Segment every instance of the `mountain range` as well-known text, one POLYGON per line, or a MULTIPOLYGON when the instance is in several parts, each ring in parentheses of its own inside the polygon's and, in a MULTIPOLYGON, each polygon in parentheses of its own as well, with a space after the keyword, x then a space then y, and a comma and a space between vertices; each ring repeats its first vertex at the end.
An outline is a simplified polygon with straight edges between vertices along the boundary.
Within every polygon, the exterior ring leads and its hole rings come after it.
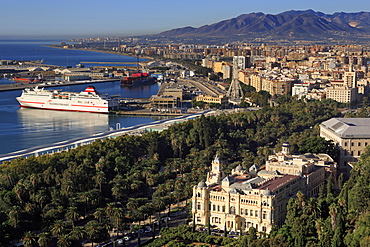
POLYGON ((212 37, 229 37, 233 36, 249 38, 300 39, 305 39, 309 38, 316 39, 325 38, 338 39, 361 39, 370 37, 370 12, 346 13, 343 12, 331 14, 327 14, 310 10, 299 11, 291 10, 276 15, 260 13, 262 12, 254 13, 244 14, 232 19, 221 21, 217 23, 202 26, 198 28, 188 27, 178 28, 163 32, 157 35, 164 37, 197 37, 201 38, 212 37))

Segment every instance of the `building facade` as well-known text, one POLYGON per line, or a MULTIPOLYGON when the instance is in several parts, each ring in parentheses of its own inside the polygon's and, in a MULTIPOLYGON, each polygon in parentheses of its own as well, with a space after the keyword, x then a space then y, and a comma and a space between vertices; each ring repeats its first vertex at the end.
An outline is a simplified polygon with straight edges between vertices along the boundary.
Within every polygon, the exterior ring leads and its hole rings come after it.
POLYGON ((298 166, 297 170, 292 170, 284 174, 278 171, 287 168, 281 168, 281 165, 288 162, 289 155, 289 147, 285 147, 284 151, 279 153, 277 157, 270 157, 269 166, 269 170, 261 170, 254 164, 248 171, 244 169, 240 165, 233 169, 231 175, 227 175, 223 172, 222 163, 217 156, 213 160, 210 171, 207 175, 207 180, 201 182, 193 188, 192 208, 195 224, 205 225, 209 224, 223 230, 232 231, 248 231, 249 227, 254 227, 257 231, 270 232, 273 226, 279 226, 283 224, 285 219, 288 200, 300 191, 310 196, 315 196, 324 182, 327 163, 316 156, 316 162, 312 161, 312 157, 304 156, 311 161, 301 159, 290 166, 298 166), (322 166, 316 166, 321 162, 322 166))
POLYGON ((357 161, 360 157, 364 150, 370 143, 370 118, 333 118, 320 124, 320 136, 328 140, 332 140, 337 146, 340 149, 340 153, 338 171, 344 173, 348 175, 351 168, 350 164, 357 161))

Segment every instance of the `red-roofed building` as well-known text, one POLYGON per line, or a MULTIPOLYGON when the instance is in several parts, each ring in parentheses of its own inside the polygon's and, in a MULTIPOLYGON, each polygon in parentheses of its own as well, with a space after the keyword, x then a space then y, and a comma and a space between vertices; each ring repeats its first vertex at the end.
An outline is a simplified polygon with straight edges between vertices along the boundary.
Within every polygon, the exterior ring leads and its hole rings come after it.
POLYGON ((208 223, 223 230, 232 231, 248 231, 250 227, 254 227, 257 231, 270 232, 273 226, 279 226, 284 223, 286 214, 286 207, 290 198, 295 196, 300 191, 310 196, 315 196, 318 192, 318 188, 323 184, 326 167, 323 162, 317 157, 310 156, 308 161, 299 162, 300 169, 293 171, 293 164, 285 164, 289 161, 289 148, 285 142, 284 150, 275 157, 270 157, 270 165, 276 170, 266 170, 260 171, 257 165, 253 165, 249 170, 243 169, 240 165, 233 169, 230 176, 225 175, 222 169, 222 164, 217 155, 212 164, 211 170, 207 175, 207 181, 201 181, 198 185, 193 187, 192 210, 195 217, 195 224, 207 225, 208 223), (289 174, 282 174, 283 169, 288 169, 290 165, 292 170, 289 174), (276 162, 282 162, 283 167, 278 169, 276 162), (316 159, 314 163, 312 159, 316 159))

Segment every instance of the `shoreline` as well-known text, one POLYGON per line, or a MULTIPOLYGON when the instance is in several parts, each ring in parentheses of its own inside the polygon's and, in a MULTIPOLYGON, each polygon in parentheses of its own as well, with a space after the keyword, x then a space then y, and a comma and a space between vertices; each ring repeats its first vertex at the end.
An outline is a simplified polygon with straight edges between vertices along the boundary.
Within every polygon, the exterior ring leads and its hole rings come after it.
MULTIPOLYGON (((138 57, 134 55, 133 54, 125 53, 120 53, 113 51, 107 51, 92 49, 74 48, 65 48, 57 46, 51 45, 44 45, 44 46, 52 48, 68 50, 75 50, 86 51, 97 52, 110 54, 119 55, 136 58, 138 57)), ((146 62, 155 60, 154 58, 146 56, 145 56, 140 57, 149 60, 147 61, 143 61, 146 62)))

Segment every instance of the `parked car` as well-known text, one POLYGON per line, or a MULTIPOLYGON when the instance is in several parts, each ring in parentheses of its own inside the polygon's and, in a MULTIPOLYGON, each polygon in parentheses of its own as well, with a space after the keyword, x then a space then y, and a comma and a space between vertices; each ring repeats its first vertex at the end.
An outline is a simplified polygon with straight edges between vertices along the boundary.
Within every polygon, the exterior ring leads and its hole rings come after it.
POLYGON ((160 220, 165 221, 170 221, 172 219, 169 217, 164 217, 160 220))

